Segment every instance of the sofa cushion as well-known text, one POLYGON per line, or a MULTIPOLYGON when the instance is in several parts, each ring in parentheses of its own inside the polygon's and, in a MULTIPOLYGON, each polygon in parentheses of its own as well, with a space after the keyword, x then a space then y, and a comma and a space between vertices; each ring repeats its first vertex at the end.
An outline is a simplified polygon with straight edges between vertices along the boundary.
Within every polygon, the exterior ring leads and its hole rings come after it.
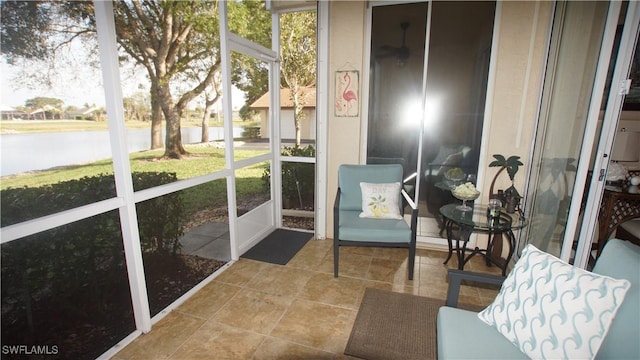
POLYGON ((477 313, 461 309, 446 307, 441 307, 438 312, 437 323, 437 341, 438 359, 527 359, 523 353, 496 330, 488 326, 477 317, 477 313))
POLYGON ((363 218, 386 219, 401 219, 399 204, 399 199, 401 186, 400 182, 388 183, 369 183, 361 182, 360 184, 362 195, 362 211, 359 216, 363 218))
POLYGON ((621 305, 597 356, 600 359, 640 359, 640 310, 640 247, 629 242, 616 239, 612 239, 607 242, 601 255, 594 266, 593 272, 615 278, 630 280, 631 286, 624 301, 621 305))
POLYGON ((553 256, 539 250, 532 245, 526 245, 521 257, 505 280, 499 294, 491 305, 477 315, 480 319, 496 329, 530 358, 557 358, 594 359, 606 335, 610 325, 630 286, 630 282, 624 279, 620 280, 586 271, 568 264, 553 256))

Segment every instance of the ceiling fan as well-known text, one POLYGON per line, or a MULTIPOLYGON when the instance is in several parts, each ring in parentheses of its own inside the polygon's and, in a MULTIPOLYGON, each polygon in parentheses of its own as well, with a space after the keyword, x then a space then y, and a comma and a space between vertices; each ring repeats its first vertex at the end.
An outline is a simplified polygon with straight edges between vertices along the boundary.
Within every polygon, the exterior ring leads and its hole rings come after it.
POLYGON ((385 45, 381 46, 379 50, 381 51, 376 57, 380 58, 395 57, 397 65, 404 66, 410 55, 410 49, 406 45, 406 32, 409 27, 410 23, 408 22, 403 22, 399 25, 402 30, 402 43, 400 47, 394 47, 389 45, 385 45))

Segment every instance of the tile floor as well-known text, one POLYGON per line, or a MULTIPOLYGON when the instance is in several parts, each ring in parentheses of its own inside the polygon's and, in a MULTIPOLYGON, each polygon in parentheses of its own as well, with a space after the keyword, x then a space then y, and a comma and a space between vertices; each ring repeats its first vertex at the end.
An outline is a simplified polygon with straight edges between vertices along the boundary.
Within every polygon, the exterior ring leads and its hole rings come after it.
MULTIPOLYGON (((419 249, 417 253, 414 280, 408 281, 406 272, 407 250, 360 247, 343 247, 340 251, 340 277, 333 278, 333 261, 332 240, 311 240, 285 267, 246 259, 240 259, 187 301, 155 325, 150 333, 141 336, 114 356, 114 360, 141 359, 346 359, 351 357, 343 355, 365 288, 371 287, 442 299, 446 298, 447 284, 446 275, 448 267, 457 267, 454 257, 447 265, 441 264, 447 253, 419 249)), ((496 290, 462 286, 460 302, 488 305, 495 298, 496 290)), ((465 266, 466 270, 499 273, 499 269, 486 266, 481 257, 476 256, 465 266)))

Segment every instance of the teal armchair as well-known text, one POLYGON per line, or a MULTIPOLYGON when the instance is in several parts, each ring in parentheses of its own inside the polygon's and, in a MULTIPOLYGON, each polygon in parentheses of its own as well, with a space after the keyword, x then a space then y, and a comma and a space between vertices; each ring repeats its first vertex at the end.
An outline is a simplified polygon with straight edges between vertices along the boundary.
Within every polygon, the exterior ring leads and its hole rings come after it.
POLYGON ((386 165, 340 165, 338 172, 338 188, 334 205, 334 276, 338 278, 339 266, 339 246, 349 246, 398 247, 408 249, 408 275, 409 281, 413 279, 416 246, 417 206, 403 188, 403 167, 397 163, 386 165), (381 195, 377 193, 367 193, 364 210, 362 192, 369 190, 368 186, 388 189, 387 195, 381 195), (411 212, 411 219, 408 225, 403 216, 405 207, 409 208, 411 212), (396 204, 378 203, 385 200, 395 200, 396 195, 398 200, 396 204), (394 197, 390 192, 397 188, 397 192, 394 197), (361 217, 363 213, 369 213, 369 217, 361 217), (400 215, 393 217, 396 210, 400 215))

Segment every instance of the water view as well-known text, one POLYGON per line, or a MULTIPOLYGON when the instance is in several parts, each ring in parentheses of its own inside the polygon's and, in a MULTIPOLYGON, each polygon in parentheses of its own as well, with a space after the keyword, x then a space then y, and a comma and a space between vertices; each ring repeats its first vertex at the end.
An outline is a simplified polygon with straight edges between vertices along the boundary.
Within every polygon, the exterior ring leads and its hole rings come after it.
MULTIPOLYGON (((0 176, 6 176, 31 171, 49 169, 54 167, 87 163, 111 157, 112 155, 108 131, 79 131, 75 132, 36 133, 16 134, 0 134, 0 149, 1 155, 0 176)), ((150 129, 133 129, 127 131, 127 141, 129 153, 147 150, 150 148, 150 129)), ((182 144, 200 143, 201 129, 196 127, 182 128, 182 144)), ((209 127, 209 141, 224 140, 223 127, 209 127)), ((234 128, 234 138, 242 135, 242 128, 234 128)))

